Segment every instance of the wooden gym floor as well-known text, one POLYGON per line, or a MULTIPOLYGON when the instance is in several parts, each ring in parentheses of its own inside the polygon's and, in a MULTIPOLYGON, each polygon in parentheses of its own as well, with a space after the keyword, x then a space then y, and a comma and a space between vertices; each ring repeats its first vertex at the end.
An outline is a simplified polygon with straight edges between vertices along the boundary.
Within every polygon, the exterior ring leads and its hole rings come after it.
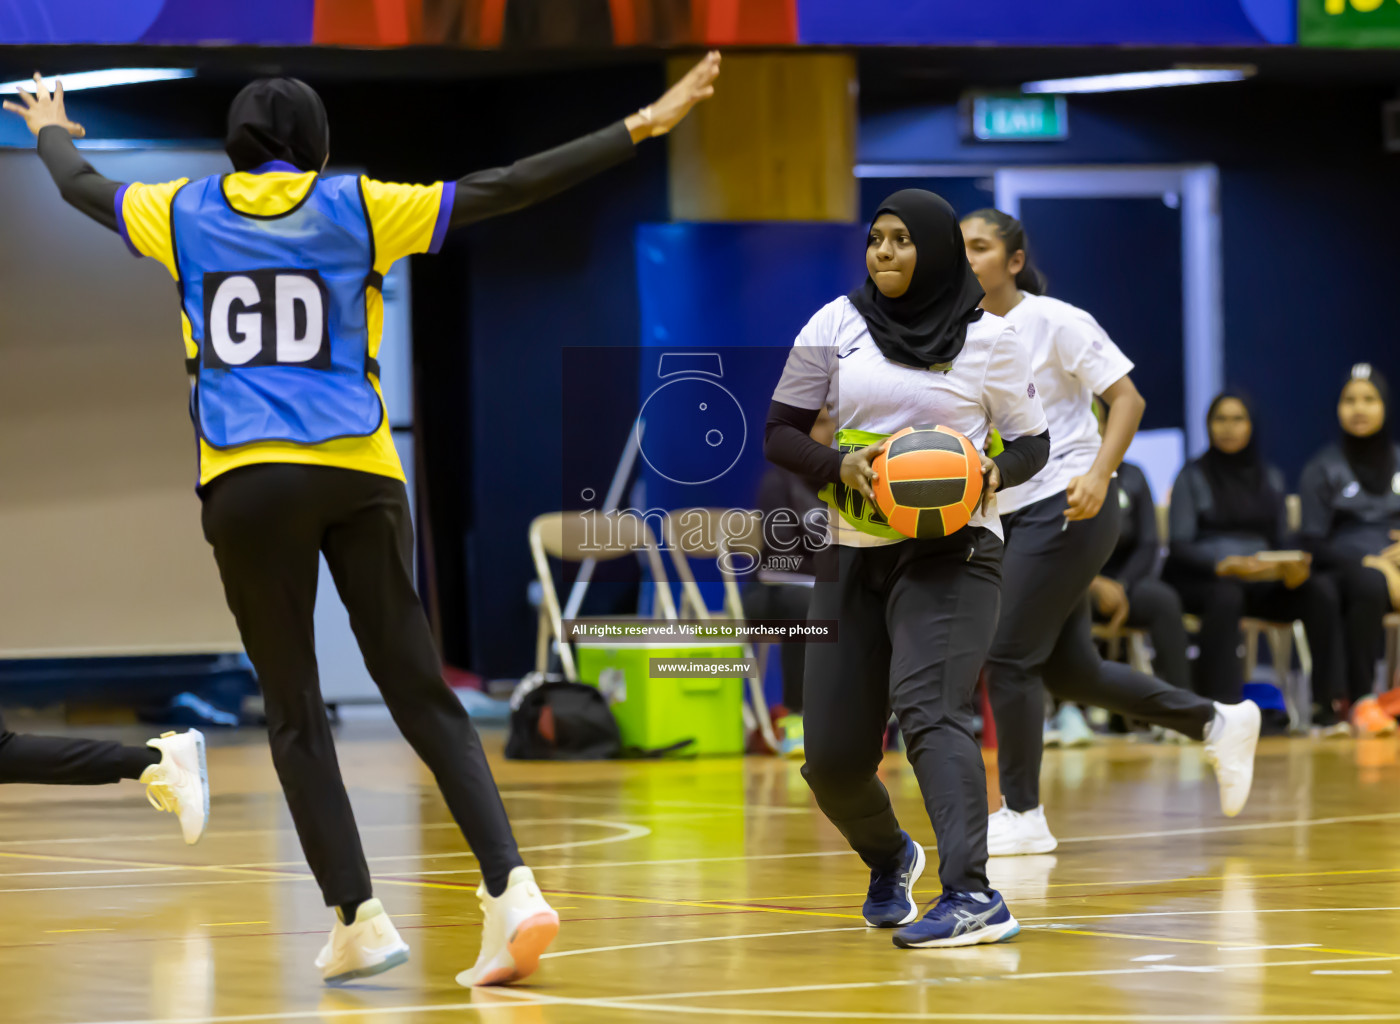
MULTIPOLYGON (((0 1023, 315 1021, 399 1024, 453 1020, 530 1024, 700 1020, 1031 1021, 1400 1021, 1400 740, 1263 742, 1253 800, 1241 818, 1223 820, 1199 749, 1110 742, 1088 751, 1047 752, 1044 796, 1062 845, 1054 855, 993 861, 992 876, 1025 928, 1010 944, 951 951, 900 951, 858 920, 866 873, 813 806, 796 764, 770 759, 545 765, 497 762, 498 774, 526 856, 565 921, 560 940, 531 983, 511 990, 467 991, 452 981, 474 958, 478 941, 477 872, 428 777, 385 722, 347 725, 339 749, 382 898, 414 952, 406 967, 342 990, 324 989, 312 964, 329 924, 290 827, 260 733, 211 737, 212 822, 202 845, 185 849, 172 819, 146 809, 138 785, 86 790, 11 786, 0 799, 0 1023)), ((891 756, 883 772, 907 827, 925 843, 932 835, 906 762, 891 756)), ((932 869, 920 890, 933 893, 932 869)))

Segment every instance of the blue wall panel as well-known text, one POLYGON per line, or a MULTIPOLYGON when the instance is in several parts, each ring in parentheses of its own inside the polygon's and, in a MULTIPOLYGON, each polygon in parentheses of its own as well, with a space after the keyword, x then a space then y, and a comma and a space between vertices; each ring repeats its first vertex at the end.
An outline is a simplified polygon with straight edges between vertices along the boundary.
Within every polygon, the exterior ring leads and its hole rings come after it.
POLYGON ((1296 41, 1296 5, 1294 0, 1177 0, 1150 2, 1123 0, 1075 0, 1071 3, 1048 3, 1043 0, 1000 0, 970 3, 963 0, 800 0, 798 36, 801 43, 827 45, 1082 45, 1157 44, 1252 45, 1290 43, 1296 41))
POLYGON ((642 347, 638 354, 639 406, 666 384, 666 390, 650 402, 642 477, 648 506, 667 508, 698 506, 751 507, 765 465, 762 453, 763 425, 774 388, 794 338, 816 311, 863 280, 863 225, 756 223, 748 224, 664 224, 640 226, 636 235, 642 347), (709 423, 731 401, 704 401, 704 371, 659 377, 663 353, 676 370, 677 356, 688 350, 717 354, 723 369, 722 383, 742 410, 746 425, 744 442, 733 468, 704 483, 680 482, 707 480, 712 474, 700 470, 723 452, 720 462, 728 464, 728 433, 714 450, 704 441, 709 430, 727 431, 724 422, 709 423), (673 395, 687 408, 672 408, 673 395))

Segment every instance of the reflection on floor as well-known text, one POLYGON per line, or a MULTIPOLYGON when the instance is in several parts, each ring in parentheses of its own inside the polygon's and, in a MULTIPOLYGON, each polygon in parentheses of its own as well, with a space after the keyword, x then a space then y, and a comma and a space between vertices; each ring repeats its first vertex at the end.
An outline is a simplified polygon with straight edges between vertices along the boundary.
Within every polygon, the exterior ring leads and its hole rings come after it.
MULTIPOLYGON (((1254 799, 1239 819, 1223 819, 1199 748, 1112 743, 1086 750, 1046 752, 1044 796, 1061 847, 1052 855, 993 861, 992 877, 1025 927, 1013 943, 958 951, 900 951, 858 919, 866 872, 815 809, 796 764, 769 759, 561 764, 495 763, 522 844, 565 924, 560 939, 532 984, 508 991, 461 990, 452 977, 474 960, 480 918, 473 894, 479 875, 424 769, 382 724, 356 723, 341 737, 341 756, 381 898, 414 950, 409 965, 360 985, 326 991, 311 963, 331 922, 307 873, 259 733, 211 738, 212 821, 204 843, 185 849, 173 821, 148 810, 136 785, 90 790, 8 786, 0 794, 0 1019, 10 1024, 173 1021, 363 1020, 386 1024, 479 1018, 495 1024, 594 1024, 707 1017, 737 1020, 1223 1021, 1400 1019, 1400 740, 1263 742, 1254 799)), ((891 756, 882 773, 910 832, 931 844, 931 830, 907 764, 891 756)), ((919 889, 931 899, 937 879, 932 864, 919 889)))

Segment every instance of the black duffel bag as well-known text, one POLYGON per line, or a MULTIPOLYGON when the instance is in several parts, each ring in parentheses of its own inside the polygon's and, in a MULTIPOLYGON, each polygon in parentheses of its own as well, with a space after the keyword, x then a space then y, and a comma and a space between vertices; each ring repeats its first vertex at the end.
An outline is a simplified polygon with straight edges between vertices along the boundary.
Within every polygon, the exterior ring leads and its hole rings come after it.
POLYGON ((505 750, 506 758, 525 760, 586 760, 619 758, 623 753, 618 727, 605 698, 598 688, 578 683, 526 679, 521 685, 512 701, 509 735, 505 750))

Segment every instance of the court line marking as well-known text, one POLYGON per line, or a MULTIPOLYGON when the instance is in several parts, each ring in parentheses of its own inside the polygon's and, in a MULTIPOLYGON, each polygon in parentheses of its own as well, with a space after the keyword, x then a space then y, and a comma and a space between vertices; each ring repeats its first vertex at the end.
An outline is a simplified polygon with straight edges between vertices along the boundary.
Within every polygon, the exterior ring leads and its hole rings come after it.
MULTIPOLYGON (((484 1011, 505 1008, 514 1010, 525 1006, 561 1006, 698 1015, 828 1019, 851 1019, 851 1011, 789 1010, 767 1010, 640 1003, 635 1000, 659 998, 655 995, 611 998, 568 998, 502 988, 491 991, 490 998, 504 997, 502 1001, 367 1007, 197 1017, 88 1021, 83 1024, 259 1024, 263 1022, 315 1019, 348 1019, 394 1014, 484 1011)), ((1269 1015, 1055 1014, 897 1013, 858 1013, 862 1019, 1003 1022, 1095 1022, 1099 1024, 1138 1024, 1145 1021, 1167 1024, 1263 1024, 1310 1021, 1327 1022, 1400 1021, 1400 1014, 1296 1015, 1269 1015)), ((721 990, 660 996, 664 998, 711 998, 738 995, 906 987, 928 985, 929 979, 895 979, 881 982, 842 983, 769 989, 721 990)), ((1056 972, 988 977, 980 980, 1046 980, 1055 978, 1162 973, 1149 967, 1094 971, 1056 972)), ((1221 965, 1223 970, 1325 965, 1358 961, 1313 960, 1221 965)))
POLYGON ((1380 907, 1317 907, 1250 909, 1190 910, 1147 912, 1130 912, 1077 915, 1057 915, 1017 918, 1023 924, 1071 920, 1093 920, 1123 918, 1142 918, 1188 916, 1223 916, 1245 914, 1253 915, 1295 913, 1382 912, 1400 911, 1400 906, 1384 906, 1380 907))
MULTIPOLYGON (((785 995, 793 993, 938 986, 939 980, 924 978, 880 981, 820 984, 598 998, 553 997, 540 993, 518 993, 506 988, 496 991, 498 995, 579 1007, 650 1011, 674 1014, 825 1019, 925 1020, 970 1021, 1032 1021, 1205 1022, 1334 1021, 1400 1020, 1400 1014, 1334 1015, 1182 1015, 1140 1014, 1128 1015, 991 1013, 898 1013, 761 1009, 753 1007, 703 1007, 644 1000, 723 998, 750 995, 785 995)), ((954 976, 959 985, 974 980, 993 982, 1161 974, 1160 964, 1146 967, 978 976, 954 976)), ((1254 963, 1218 965, 1220 971, 1307 966, 1400 960, 1400 955, 1358 960, 1263 961, 1254 963)))
MULTIPOLYGON (((616 804, 631 803, 631 808, 618 807, 619 813, 635 813, 644 818, 649 818, 646 812, 652 807, 704 810, 735 813, 780 814, 811 814, 813 808, 758 804, 727 804, 672 801, 615 800, 610 798, 552 794, 530 791, 503 792, 502 798, 521 797, 559 800, 563 802, 616 804)), ((170 832, 75 837, 69 836, 60 837, 0 840, 0 847, 58 844, 62 845, 97 844, 116 842, 164 842, 169 840, 170 832)), ((203 839, 244 838, 258 836, 295 833, 294 827, 261 828, 205 831, 203 839)), ((385 832, 407 829, 457 829, 455 822, 446 822, 368 824, 357 826, 360 833, 385 832)), ((529 824, 528 819, 512 819, 512 825, 529 824)), ((538 819, 533 823, 547 823, 557 819, 538 819)), ((695 815, 692 820, 700 820, 711 815, 695 815)), ((667 820, 686 820, 678 816, 669 816, 667 820)))
POLYGON ((68 934, 81 933, 104 932, 113 932, 117 929, 111 928, 97 927, 93 928, 55 929, 45 930, 44 934, 68 934))
MULTIPOLYGON (((1059 843, 1076 843, 1219 833, 1400 819, 1400 811, 1361 815, 1210 826, 1146 832, 1067 837, 1059 837, 1059 843)), ((121 835, 0 840, 0 847, 44 845, 101 844, 120 842, 169 841, 169 832, 157 834, 121 835)), ((360 833, 409 829, 453 829, 458 827, 453 822, 428 822, 360 826, 360 833)), ((229 838, 292 833, 292 828, 276 828, 205 832, 205 839, 229 838)), ((748 805, 764 813, 813 813, 813 807, 793 808, 765 805, 748 805)), ((696 804, 699 808, 737 810, 740 805, 696 804)), ((530 792, 518 792, 502 796, 546 796, 530 792)), ((585 798, 572 796, 556 798, 577 801, 585 798)), ((684 802, 658 801, 657 805, 680 803, 684 802)), ((536 823, 543 823, 557 819, 538 819, 536 823)), ((524 824, 527 818, 513 823, 524 824)), ((698 858, 695 862, 704 862, 706 858, 698 858)))
MULTIPOLYGON (((201 927, 213 928, 222 927, 265 925, 272 923, 263 919, 262 921, 213 922, 202 923, 201 927)), ((397 915, 401 917, 413 915, 397 915)))
POLYGON ((559 958, 598 953, 662 947, 677 945, 689 945, 706 942, 733 941, 794 935, 806 935, 856 931, 865 932, 871 930, 866 926, 862 925, 756 933, 748 933, 681 939, 675 939, 558 951, 543 954, 541 959, 559 958))
POLYGON ((540 998, 531 1000, 528 996, 513 1001, 496 1003, 455 1003, 311 1010, 229 1015, 170 1018, 146 1018, 82 1022, 85 1024, 257 1024, 265 1022, 303 1020, 348 1019, 396 1014, 423 1013, 445 1013, 475 1010, 482 1011, 501 1009, 516 1010, 521 1007, 532 1006, 557 1005, 557 1001, 540 998))
MULTIPOLYGON (((1209 881, 1239 881, 1376 874, 1400 874, 1400 867, 1337 869, 1319 871, 1258 873, 1209 876, 1187 876, 1147 879, 1079 881, 1075 882, 1044 883, 1044 888, 1078 888, 1102 886, 1155 885, 1209 881)), ((757 898, 769 902, 780 900, 864 897, 866 892, 844 892, 840 893, 782 895, 757 898)), ((1008 888, 1022 883, 1038 887, 1037 883, 1026 879, 1008 877, 998 883, 1008 888)), ((1039 855, 1049 857, 1054 855, 1039 855)))
MULTIPOLYGON (((1144 941, 1154 941, 1178 944, 1213 946, 1218 949, 1234 947, 1233 943, 1222 943, 1218 940, 1213 940, 1160 936, 1143 933, 1112 932, 1069 928, 1052 928, 1045 930, 1053 934, 1071 935, 1144 941)), ((1316 946, 1315 952, 1346 955, 1367 958, 1400 959, 1400 955, 1388 952, 1363 951, 1316 946)))
MULTIPOLYGON (((1400 818, 1400 811, 1375 814, 1230 825, 1127 834, 1062 838, 1060 842, 1084 842, 1130 838, 1155 838, 1168 836, 1348 823, 1400 818)), ((570 870, 587 867, 622 866, 646 866, 652 864, 688 864, 851 855, 849 850, 833 850, 770 855, 753 855, 716 858, 686 858, 650 861, 582 863, 539 867, 534 870, 570 870)), ((1335 872, 1307 872, 1236 876, 1188 876, 1176 879, 1065 883, 1051 883, 1049 887, 1075 887, 1095 885, 1166 884, 1189 881, 1235 880, 1275 877, 1306 877, 1337 874, 1357 874, 1395 872, 1400 869, 1361 869, 1335 872)), ((0 842, 0 846, 93 842, 123 839, 169 839, 167 833, 159 836, 125 837, 108 837, 101 839, 10 840, 0 842)), ((640 836, 619 836, 534 847, 521 847, 525 851, 568 848, 622 841, 640 836)), ((54 891, 79 891, 88 889, 139 888, 143 883, 124 886, 88 886, 0 889, 0 893, 54 891)), ((122 869, 113 873, 195 870, 222 867, 211 865, 147 865, 143 867, 122 869)), ((379 831, 417 827, 421 829, 457 828, 454 822, 438 823, 367 826, 360 831, 379 831)), ((563 821, 588 822, 600 819, 521 819, 516 825, 558 823, 563 821)), ((769 897, 768 900, 782 899, 837 898, 864 894, 853 893, 822 896, 799 896, 769 897)), ((479 868, 425 871, 418 874, 479 873, 479 868)), ((258 835, 290 829, 230 831, 222 835, 258 835)), ((266 865, 252 864, 231 865, 227 867, 298 866, 298 862, 272 862, 266 865)), ((36 859, 65 859, 58 856, 46 857, 39 854, 20 855, 0 852, 0 856, 26 856, 36 859)), ((526 791, 513 794, 519 796, 541 795, 526 791)), ((18 876, 34 877, 37 873, 12 873, 18 876)), ((454 856, 462 854, 450 852, 431 856, 454 856)), ((182 883, 151 883, 156 887, 182 883)), ((613 826, 627 826, 621 822, 608 822, 613 826)), ((569 800, 585 799, 570 795, 569 800)), ((725 807, 729 805, 698 805, 725 807)))
MULTIPOLYGON (((850 849, 774 854, 738 855, 702 858, 677 858, 646 860, 577 862, 568 864, 531 865, 534 872, 573 870, 579 868, 643 867, 655 865, 681 865, 848 856, 857 857, 850 849)), ((58 876, 100 874, 151 873, 167 870, 176 871, 211 865, 194 865, 172 864, 133 868, 122 868, 105 871, 97 869, 66 871, 18 872, 0 872, 0 878, 58 876)), ((414 874, 423 875, 480 874, 480 868, 419 870, 414 874)), ((0 857, 22 856, 26 858, 62 860, 66 856, 35 853, 23 854, 11 854, 0 851, 0 857)), ((267 864, 243 863, 226 866, 246 868, 269 867, 284 863, 291 863, 296 866, 303 862, 276 862, 267 864)), ((866 893, 851 893, 832 896, 862 896, 866 893)))
POLYGON ((1314 975, 1389 975, 1394 972, 1391 970, 1314 970, 1310 973, 1314 975))
MULTIPOLYGON (((714 990, 605 998, 570 998, 504 989, 493 990, 492 995, 508 997, 507 1002, 373 1007, 163 1019, 86 1022, 90 1024, 249 1024, 265 1021, 364 1017, 379 1014, 453 1012, 549 1005, 679 1014, 817 1019, 850 1019, 850 1011, 776 1010, 644 1003, 640 1000, 730 997, 740 995, 764 995, 803 992, 905 987, 930 985, 930 979, 893 979, 880 982, 833 983, 821 985, 791 986, 762 989, 714 990)), ((859 1014, 866 1019, 899 1020, 1093 1022, 1178 1022, 1196 1024, 1247 1022, 1336 1021, 1371 1021, 1400 1020, 1400 1014, 1299 1015, 1213 1015, 971 1014, 964 1012, 955 1014, 903 1013, 859 1014)), ((1159 965, 1145 967, 1061 972, 1039 972, 981 977, 957 977, 957 982, 1019 980, 1136 975, 1161 973, 1159 965)), ((1400 955, 1361 958, 1221 964, 1220 971, 1303 966, 1313 967, 1400 960, 1400 955)))

